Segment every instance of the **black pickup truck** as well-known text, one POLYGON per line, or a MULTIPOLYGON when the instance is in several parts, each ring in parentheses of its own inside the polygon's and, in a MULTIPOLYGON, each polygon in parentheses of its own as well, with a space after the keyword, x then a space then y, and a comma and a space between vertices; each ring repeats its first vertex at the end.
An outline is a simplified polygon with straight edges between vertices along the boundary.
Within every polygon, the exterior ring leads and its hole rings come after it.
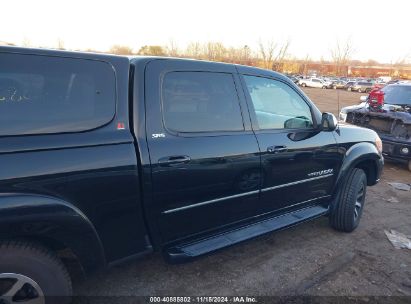
POLYGON ((329 216, 331 225, 338 230, 349 232, 357 227, 363 210, 366 188, 378 182, 383 163, 381 140, 373 130, 351 126, 339 125, 332 114, 322 113, 294 83, 281 74, 251 67, 191 60, 153 57, 130 58, 111 55, 6 47, 0 47, 0 295, 4 301, 28 301, 37 298, 53 303, 54 295, 70 296, 72 287, 66 261, 75 261, 87 273, 159 250, 169 262, 183 262, 263 234, 288 227, 324 215, 329 216))

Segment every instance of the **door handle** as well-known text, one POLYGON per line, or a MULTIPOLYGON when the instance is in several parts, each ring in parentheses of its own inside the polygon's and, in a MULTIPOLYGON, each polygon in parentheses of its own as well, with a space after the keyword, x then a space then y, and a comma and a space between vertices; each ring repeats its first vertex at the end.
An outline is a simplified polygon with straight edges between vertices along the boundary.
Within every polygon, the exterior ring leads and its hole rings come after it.
POLYGON ((161 166, 165 166, 182 163, 186 163, 190 161, 192 159, 188 156, 184 155, 179 155, 177 156, 170 156, 164 157, 159 159, 158 162, 161 166))
POLYGON ((287 147, 285 146, 270 146, 267 148, 267 152, 272 153, 279 153, 287 151, 287 147))

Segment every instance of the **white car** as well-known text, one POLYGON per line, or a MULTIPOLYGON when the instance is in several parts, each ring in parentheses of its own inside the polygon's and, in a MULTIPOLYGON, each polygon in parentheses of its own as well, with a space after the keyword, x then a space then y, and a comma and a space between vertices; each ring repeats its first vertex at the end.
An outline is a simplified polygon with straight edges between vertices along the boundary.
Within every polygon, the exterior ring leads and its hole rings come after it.
POLYGON ((323 80, 319 78, 308 78, 304 79, 300 79, 299 81, 299 85, 303 87, 310 87, 326 89, 331 87, 331 82, 328 82, 323 80))

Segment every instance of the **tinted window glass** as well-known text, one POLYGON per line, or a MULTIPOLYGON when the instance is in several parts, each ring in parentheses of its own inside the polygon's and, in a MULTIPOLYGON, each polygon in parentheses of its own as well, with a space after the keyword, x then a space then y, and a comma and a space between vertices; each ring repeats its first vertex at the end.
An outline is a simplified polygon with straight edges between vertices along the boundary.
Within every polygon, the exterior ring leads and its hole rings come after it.
POLYGON ((200 132, 223 131, 238 131, 244 129, 242 117, 238 97, 233 78, 231 74, 202 72, 172 72, 167 73, 163 81, 163 112, 165 125, 168 129, 180 132, 200 132))
POLYGON ((249 76, 245 76, 245 81, 252 101, 259 126, 260 129, 307 128, 312 128, 313 124, 310 109, 306 102, 290 87, 282 82, 260 77, 249 76))
POLYGON ((30 55, 0 54, 0 135, 38 134, 43 133, 69 132, 82 131, 98 127, 110 121, 113 117, 115 110, 115 78, 113 70, 109 64, 97 61, 30 55))
POLYGON ((411 107, 411 85, 390 85, 383 88, 382 91, 385 93, 384 98, 385 103, 391 104, 404 105, 410 105, 411 107))

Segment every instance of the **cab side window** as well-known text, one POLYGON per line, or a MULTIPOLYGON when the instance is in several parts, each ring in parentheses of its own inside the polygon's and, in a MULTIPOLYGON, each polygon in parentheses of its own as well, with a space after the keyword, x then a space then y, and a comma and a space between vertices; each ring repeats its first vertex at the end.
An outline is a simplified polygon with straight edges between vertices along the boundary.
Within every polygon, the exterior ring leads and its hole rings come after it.
POLYGON ((234 80, 231 74, 224 73, 204 72, 182 72, 170 72, 165 75, 162 86, 162 101, 164 125, 169 130, 179 132, 209 132, 232 131, 240 131, 244 130, 243 119, 234 80))
POLYGON ((310 109, 306 102, 290 87, 285 83, 271 79, 253 76, 244 76, 245 81, 254 109, 259 129, 306 129, 313 128, 313 121, 310 109))

